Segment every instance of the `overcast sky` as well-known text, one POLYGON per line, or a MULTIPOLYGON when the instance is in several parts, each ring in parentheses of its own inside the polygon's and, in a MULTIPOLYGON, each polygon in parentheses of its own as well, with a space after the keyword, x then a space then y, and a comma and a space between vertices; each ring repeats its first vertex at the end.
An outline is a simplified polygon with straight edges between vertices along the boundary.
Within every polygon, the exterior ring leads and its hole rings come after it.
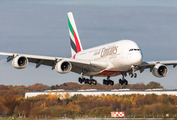
MULTIPOLYGON (((67 12, 73 12, 83 48, 84 49, 124 39, 129 39, 135 41, 142 49, 145 61, 172 60, 177 60, 177 0, 111 0, 107 2, 101 0, 38 0, 0 0, 0 52, 8 52, 30 54, 60 57, 71 57, 70 45, 68 28, 67 17, 67 12)), ((11 64, 6 62, 6 56, 0 56, 0 84, 25 85, 30 85, 36 83, 41 83, 49 85, 60 84, 67 82, 78 82, 78 78, 80 75, 73 73, 62 75, 51 69, 51 67, 41 66, 37 69, 35 69, 35 64, 29 64, 27 68, 20 70, 15 69, 11 64)), ((138 71, 138 79, 127 77, 126 79, 131 83, 143 83, 147 84, 151 81, 155 81, 161 83, 164 87, 169 89, 176 88, 177 76, 177 68, 173 68, 169 66, 169 75, 163 78, 156 78, 146 69, 141 75, 138 71)), ((117 83, 121 76, 110 78, 117 83)), ((103 78, 96 78, 101 84, 103 78)))

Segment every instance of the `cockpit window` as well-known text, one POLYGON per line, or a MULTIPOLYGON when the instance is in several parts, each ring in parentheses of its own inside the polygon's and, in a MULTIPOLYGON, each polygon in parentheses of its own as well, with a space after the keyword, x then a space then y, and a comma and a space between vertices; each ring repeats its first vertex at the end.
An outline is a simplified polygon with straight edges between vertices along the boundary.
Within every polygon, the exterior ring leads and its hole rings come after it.
POLYGON ((128 51, 140 51, 140 49, 131 49, 128 51))

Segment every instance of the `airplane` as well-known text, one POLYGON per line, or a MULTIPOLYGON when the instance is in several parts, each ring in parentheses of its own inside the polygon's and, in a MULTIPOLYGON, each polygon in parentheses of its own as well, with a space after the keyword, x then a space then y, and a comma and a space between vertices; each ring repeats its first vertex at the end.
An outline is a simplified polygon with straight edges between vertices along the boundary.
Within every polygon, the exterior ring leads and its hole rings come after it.
POLYGON ((61 74, 65 74, 71 71, 72 72, 77 73, 82 76, 77 79, 81 83, 97 85, 97 81, 92 77, 106 77, 106 79, 103 79, 103 85, 114 85, 114 81, 109 78, 115 76, 122 75, 122 79, 118 81, 121 85, 128 85, 128 81, 124 78, 129 74, 131 78, 132 77, 137 78, 137 74, 134 72, 139 70, 141 74, 144 70, 149 68, 151 73, 156 77, 160 77, 158 78, 164 77, 168 74, 168 70, 167 65, 173 65, 175 68, 177 64, 177 60, 165 61, 143 61, 143 56, 142 51, 138 45, 134 41, 130 40, 122 40, 107 44, 92 48, 83 50, 75 22, 72 12, 67 13, 69 33, 70 38, 71 52, 72 57, 70 58, 54 57, 46 56, 32 55, 26 54, 12 53, 0 52, 0 55, 4 55, 8 56, 7 58, 7 62, 12 61, 12 66, 17 69, 22 69, 28 66, 28 62, 35 63, 37 69, 40 65, 44 65, 52 67, 52 71, 54 69, 61 74), (90 77, 89 79, 84 77, 86 76, 90 77))

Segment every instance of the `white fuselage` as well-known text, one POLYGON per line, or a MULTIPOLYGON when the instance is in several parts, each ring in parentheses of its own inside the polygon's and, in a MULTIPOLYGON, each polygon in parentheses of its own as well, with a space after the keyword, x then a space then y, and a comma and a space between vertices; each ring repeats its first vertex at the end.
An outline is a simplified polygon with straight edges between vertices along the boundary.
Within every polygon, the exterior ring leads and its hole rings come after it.
POLYGON ((132 65, 139 65, 141 64, 143 60, 143 56, 141 51, 138 45, 134 42, 130 40, 123 40, 115 42, 108 44, 107 44, 82 51, 76 54, 73 58, 76 59, 84 59, 92 61, 108 62, 108 66, 106 69, 99 72, 89 72, 85 75, 94 76, 114 76, 119 75, 125 71, 130 70, 132 65))

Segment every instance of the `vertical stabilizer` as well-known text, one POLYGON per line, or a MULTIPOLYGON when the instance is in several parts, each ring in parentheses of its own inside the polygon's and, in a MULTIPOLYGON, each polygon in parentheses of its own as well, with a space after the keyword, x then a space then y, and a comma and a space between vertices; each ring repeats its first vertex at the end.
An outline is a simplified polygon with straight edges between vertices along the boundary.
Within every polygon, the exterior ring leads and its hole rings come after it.
POLYGON ((69 32, 70 38, 71 52, 72 56, 73 56, 77 53, 83 50, 82 47, 78 33, 74 19, 72 12, 68 12, 70 13, 67 13, 68 18, 69 32))

